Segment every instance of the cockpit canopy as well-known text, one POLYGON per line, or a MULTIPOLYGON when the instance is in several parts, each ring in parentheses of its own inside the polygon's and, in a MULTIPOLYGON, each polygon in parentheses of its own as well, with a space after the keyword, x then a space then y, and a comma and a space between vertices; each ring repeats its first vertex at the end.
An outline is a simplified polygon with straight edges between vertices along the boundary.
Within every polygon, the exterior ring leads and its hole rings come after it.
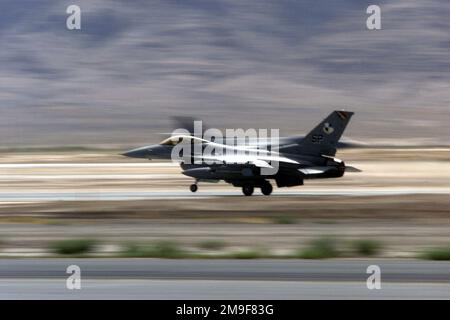
POLYGON ((201 144, 204 143, 208 143, 208 141, 194 136, 184 135, 176 135, 168 138, 159 143, 161 144, 160 145, 174 146, 180 143, 197 143, 201 144))

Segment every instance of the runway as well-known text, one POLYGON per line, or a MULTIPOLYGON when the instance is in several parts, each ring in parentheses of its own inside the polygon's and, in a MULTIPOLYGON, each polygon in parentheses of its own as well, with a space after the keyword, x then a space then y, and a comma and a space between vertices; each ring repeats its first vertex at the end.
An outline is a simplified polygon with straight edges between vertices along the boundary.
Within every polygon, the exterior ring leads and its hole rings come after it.
MULTIPOLYGON (((36 202, 59 201, 117 201, 140 200, 184 199, 203 199, 210 198, 242 196, 240 189, 231 187, 218 190, 209 191, 206 185, 204 190, 194 193, 187 191, 182 191, 178 188, 170 190, 161 191, 160 189, 153 191, 92 191, 87 192, 83 191, 79 191, 73 192, 64 190, 47 192, 43 191, 29 192, 0 192, 0 203, 5 202, 36 202)), ((341 188, 329 189, 325 188, 315 189, 298 187, 294 190, 275 190, 270 197, 302 197, 325 196, 351 196, 356 197, 379 196, 412 195, 425 195, 429 194, 446 195, 450 195, 450 188, 435 188, 431 187, 427 188, 363 188, 341 188)), ((262 196, 257 189, 254 196, 262 196)))
POLYGON ((401 299, 450 299, 450 264, 445 262, 431 262, 411 260, 382 260, 370 259, 309 261, 305 260, 171 260, 149 259, 32 259, 17 260, 0 260, 0 299, 129 299, 401 299), (78 265, 81 270, 82 290, 67 290, 66 285, 66 268, 70 265, 78 265), (365 284, 369 275, 366 271, 369 265, 378 265, 381 270, 381 290, 369 290, 365 284))
MULTIPOLYGON (((88 155, 51 155, 47 157, 41 156, 46 162, 38 163, 32 153, 24 155, 12 155, 4 160, 28 161, 24 163, 4 162, 0 164, 0 203, 72 201, 122 201, 178 199, 199 199, 242 196, 241 190, 224 183, 214 184, 200 182, 198 192, 192 194, 187 188, 194 180, 181 174, 178 164, 169 162, 122 162, 122 157, 104 159, 112 162, 81 162, 88 160, 88 155)), ((346 196, 357 197, 410 195, 450 195, 450 162, 436 161, 355 161, 351 163, 363 171, 359 173, 346 173, 343 178, 311 181, 305 181, 305 185, 292 188, 275 188, 271 198, 284 197, 346 196)), ((253 196, 261 196, 258 188, 253 196)))

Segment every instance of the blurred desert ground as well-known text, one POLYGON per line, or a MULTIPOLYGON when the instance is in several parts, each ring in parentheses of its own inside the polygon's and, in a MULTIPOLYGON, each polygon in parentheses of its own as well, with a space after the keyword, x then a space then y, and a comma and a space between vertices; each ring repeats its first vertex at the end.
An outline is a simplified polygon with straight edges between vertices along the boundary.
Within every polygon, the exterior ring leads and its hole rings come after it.
POLYGON ((362 169, 362 173, 347 173, 343 178, 335 179, 306 181, 303 187, 276 189, 271 197, 262 196, 257 190, 254 197, 243 197, 239 189, 222 183, 214 184, 200 183, 198 192, 194 195, 187 191, 192 180, 182 175, 176 164, 128 159, 118 155, 122 150, 53 150, 28 152, 4 151, 0 154, 0 255, 5 256, 44 256, 49 254, 48 245, 53 241, 63 239, 96 239, 100 243, 97 255, 114 255, 126 241, 148 242, 159 240, 175 241, 188 250, 198 250, 199 243, 212 240, 220 241, 231 250, 245 248, 262 248, 278 255, 305 246, 313 239, 327 236, 344 243, 353 240, 370 239, 382 243, 382 250, 377 254, 384 257, 414 257, 426 248, 450 245, 450 148, 362 148, 341 150, 337 155, 348 164, 362 169), (140 193, 144 195, 137 199, 101 198, 102 194, 140 193), (33 199, 33 195, 50 194, 53 198, 33 199), (100 196, 91 200, 84 198, 86 194, 100 196), (61 200, 65 194, 72 194, 71 200, 61 200))

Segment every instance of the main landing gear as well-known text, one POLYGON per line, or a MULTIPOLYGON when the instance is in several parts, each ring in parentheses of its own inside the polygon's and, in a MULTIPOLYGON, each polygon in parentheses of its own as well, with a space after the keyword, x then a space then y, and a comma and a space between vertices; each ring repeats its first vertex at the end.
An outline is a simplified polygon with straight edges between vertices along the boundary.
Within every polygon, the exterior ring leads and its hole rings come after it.
POLYGON ((272 184, 271 186, 270 182, 268 182, 264 183, 261 187, 261 191, 264 195, 268 196, 269 195, 272 193, 273 189, 272 184))
MULTIPOLYGON (((263 183, 260 188, 262 193, 267 196, 271 194, 273 190, 273 188, 269 181, 268 183, 267 181, 263 183)), ((254 190, 254 186, 251 184, 244 184, 242 187, 242 191, 245 196, 250 196, 253 194, 254 190)))
POLYGON ((242 191, 245 196, 251 196, 253 194, 254 190, 254 186, 250 184, 244 184, 242 187, 242 191))

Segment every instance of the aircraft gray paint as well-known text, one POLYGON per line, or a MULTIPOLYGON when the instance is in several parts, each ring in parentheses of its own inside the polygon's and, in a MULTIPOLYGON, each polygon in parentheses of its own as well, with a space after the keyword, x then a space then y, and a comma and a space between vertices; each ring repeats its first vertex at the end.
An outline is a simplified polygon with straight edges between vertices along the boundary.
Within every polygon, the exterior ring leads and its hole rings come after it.
MULTIPOLYGON (((190 154, 182 155, 183 159, 180 163, 184 175, 189 176, 195 179, 195 183, 190 186, 192 193, 198 190, 197 182, 217 182, 222 180, 236 187, 241 187, 244 195, 249 196, 253 194, 255 187, 260 188, 263 195, 271 195, 273 188, 269 180, 274 180, 278 188, 303 185, 305 179, 335 178, 342 177, 345 171, 358 169, 346 166, 343 161, 335 158, 336 150, 340 138, 354 113, 345 111, 334 111, 309 133, 303 137, 289 137, 286 141, 279 144, 278 148, 264 151, 253 147, 245 149, 247 155, 237 158, 226 153, 205 156, 191 148, 190 154), (272 175, 263 174, 263 168, 272 168, 271 161, 276 161, 278 168, 272 175), (211 160, 215 161, 212 165, 211 160)), ((200 143, 202 151, 206 147, 219 144, 198 137, 187 135, 175 135, 156 145, 142 147, 125 152, 124 156, 136 158, 157 159, 172 159, 173 148, 179 144, 189 144, 200 143)), ((224 144, 220 144, 223 149, 242 150, 242 146, 231 146, 224 144)))

